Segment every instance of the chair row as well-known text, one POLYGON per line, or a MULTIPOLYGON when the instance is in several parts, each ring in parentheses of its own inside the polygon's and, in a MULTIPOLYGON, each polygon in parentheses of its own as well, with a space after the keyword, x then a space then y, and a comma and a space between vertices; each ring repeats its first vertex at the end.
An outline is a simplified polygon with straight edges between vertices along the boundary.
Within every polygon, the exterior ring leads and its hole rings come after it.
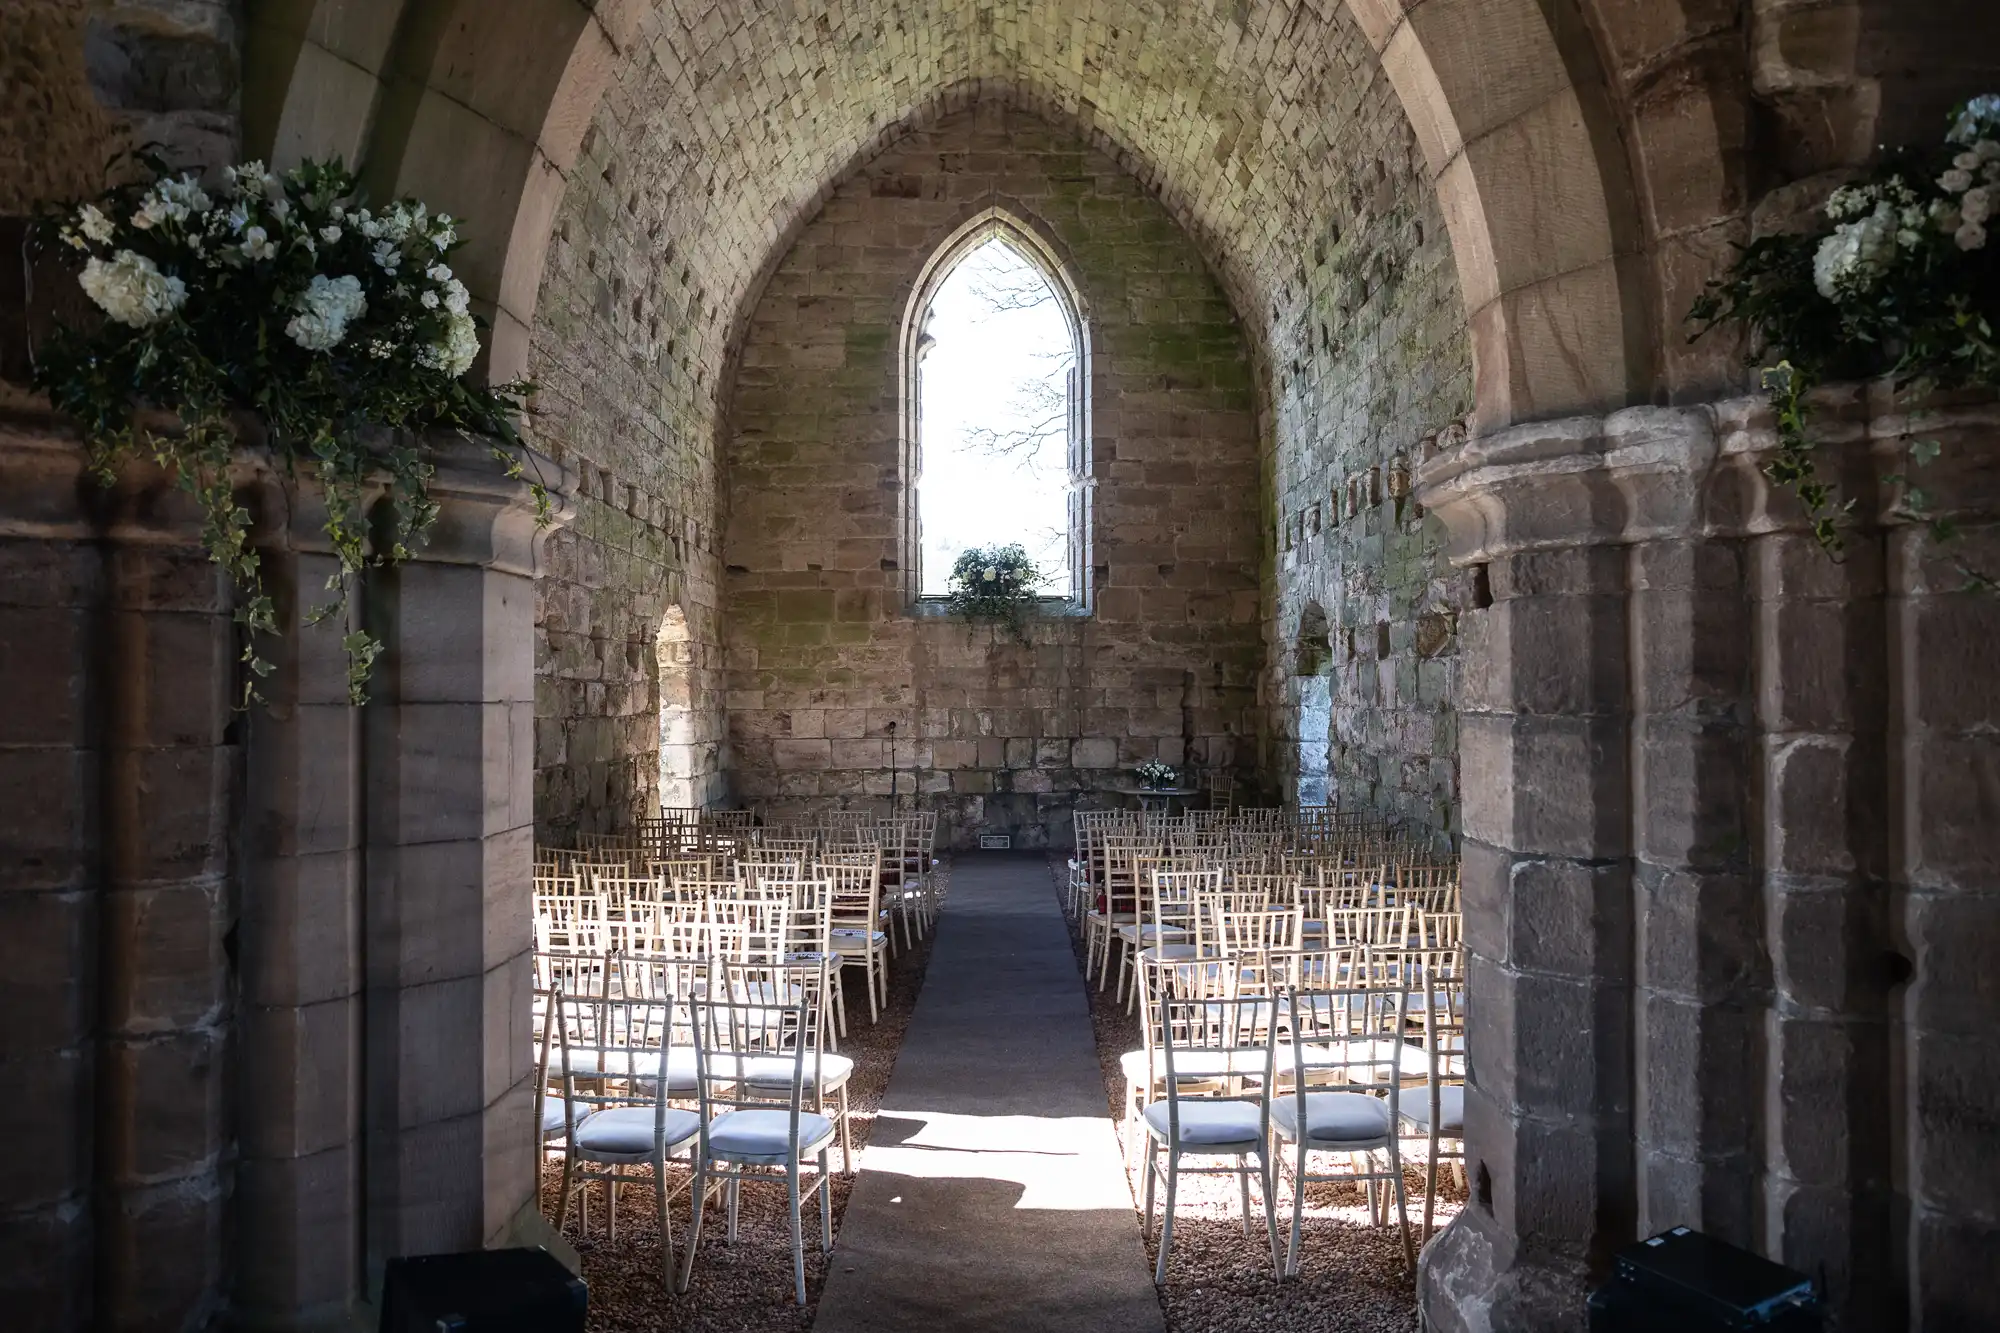
POLYGON ((714 1201, 726 1205, 728 1239, 736 1240, 739 1193, 745 1183, 766 1178, 787 1187, 796 1300, 805 1304, 803 1216, 806 1203, 818 1197, 822 1251, 832 1249, 830 1153, 838 1139, 846 1172, 852 1172, 847 1090, 854 1062, 823 1047, 828 970, 824 960, 773 965, 630 955, 604 958, 598 974, 573 969, 537 988, 537 1120, 542 1147, 561 1150, 563 1166, 554 1224, 562 1230, 572 1199, 579 1200, 579 1227, 587 1232, 589 1188, 605 1185, 608 1238, 615 1242, 617 1188, 622 1181, 645 1180, 656 1188, 663 1280, 677 1292, 686 1292, 698 1252, 705 1209, 714 1201), (669 1202, 684 1192, 690 1196, 690 1231, 677 1276, 669 1202), (667 1162, 686 1161, 686 1180, 670 1181, 667 1162))
POLYGON ((1439 1162, 1463 1163, 1464 1065, 1463 978, 1456 952, 1362 948, 1183 963, 1157 970, 1146 985, 1142 1049, 1125 1054, 1127 1155, 1141 1152, 1147 1228, 1152 1224, 1156 1186, 1164 1183, 1166 1201, 1155 1280, 1165 1280, 1178 1178, 1187 1172, 1236 1174, 1242 1181, 1246 1230, 1250 1221, 1249 1184, 1260 1183, 1275 1269, 1281 1275, 1296 1274, 1302 1238, 1304 1184, 1344 1179, 1364 1186, 1377 1222, 1385 1222, 1393 1199, 1407 1263, 1415 1263, 1403 1174, 1403 1138, 1423 1137, 1427 1157, 1424 1237, 1431 1233, 1439 1162), (1285 1173, 1292 1179, 1290 1243, 1280 1260, 1276 1223, 1276 1189, 1285 1173), (1324 1154, 1346 1159, 1346 1170, 1314 1170, 1313 1162, 1324 1154), (1231 1159, 1226 1166, 1188 1167, 1186 1157, 1231 1159))

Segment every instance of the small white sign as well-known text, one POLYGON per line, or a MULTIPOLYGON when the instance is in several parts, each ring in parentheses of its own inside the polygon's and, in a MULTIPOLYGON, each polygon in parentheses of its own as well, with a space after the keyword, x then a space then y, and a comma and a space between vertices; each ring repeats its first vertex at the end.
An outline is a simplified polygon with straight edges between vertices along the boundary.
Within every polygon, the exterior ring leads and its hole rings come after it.
POLYGON ((979 850, 1011 850, 1011 835, 1001 834, 983 834, 979 836, 979 850))

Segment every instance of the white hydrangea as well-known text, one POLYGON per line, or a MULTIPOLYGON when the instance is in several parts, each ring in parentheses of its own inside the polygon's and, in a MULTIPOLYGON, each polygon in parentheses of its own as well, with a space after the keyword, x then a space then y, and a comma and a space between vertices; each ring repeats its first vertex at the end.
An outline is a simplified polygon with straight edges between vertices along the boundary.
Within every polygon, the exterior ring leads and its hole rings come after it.
POLYGON ((455 379, 469 369, 478 354, 479 346, 475 324, 469 315, 461 313, 447 313, 442 341, 419 350, 418 357, 424 365, 444 371, 455 379))
POLYGON ((119 250, 109 262, 94 257, 87 261, 78 281, 85 292, 113 320, 134 328, 146 328, 178 310, 186 299, 186 289, 180 278, 162 273, 151 259, 129 250, 119 250))
POLYGON ((1991 131, 2000 130, 2000 95, 1988 94, 1971 99, 1959 116, 1947 137, 1948 141, 1960 144, 1972 144, 1983 138, 1991 137, 1991 131))
POLYGON ((1882 200, 1868 216, 1844 223, 1821 242, 1814 259, 1815 288, 1829 301, 1870 290, 1894 257, 1899 218, 1897 209, 1882 200))
POLYGON ((107 244, 114 238, 114 228, 111 219, 93 204, 86 203, 78 210, 77 225, 83 236, 94 243, 107 244))
POLYGON ((147 192, 132 220, 133 226, 145 230, 167 222, 180 223, 209 209, 212 202, 193 176, 188 175, 175 179, 161 179, 147 192))
POLYGON ((307 351, 327 351, 340 343, 345 336, 349 323, 366 311, 367 303, 359 279, 351 275, 334 278, 315 274, 308 288, 295 301, 298 312, 286 325, 286 334, 307 351))

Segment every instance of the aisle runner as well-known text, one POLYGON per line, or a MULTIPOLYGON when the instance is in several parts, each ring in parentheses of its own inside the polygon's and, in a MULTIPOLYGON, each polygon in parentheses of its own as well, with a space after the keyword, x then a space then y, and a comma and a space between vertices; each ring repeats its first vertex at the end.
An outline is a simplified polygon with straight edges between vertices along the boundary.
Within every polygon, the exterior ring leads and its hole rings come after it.
POLYGON ((814 1328, 817 1333, 885 1333, 898 1330, 1089 1330, 1093 1333, 1161 1333, 1164 1327, 1105 1100, 1082 983, 1045 865, 1039 858, 961 855, 953 868, 949 898, 925 981, 847 1210, 814 1328))

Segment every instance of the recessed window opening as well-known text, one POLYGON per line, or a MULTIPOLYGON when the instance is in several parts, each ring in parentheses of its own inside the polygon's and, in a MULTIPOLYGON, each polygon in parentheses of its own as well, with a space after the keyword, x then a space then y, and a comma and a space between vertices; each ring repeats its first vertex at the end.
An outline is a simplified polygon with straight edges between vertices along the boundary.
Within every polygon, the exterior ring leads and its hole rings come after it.
POLYGON ((1041 572, 1040 595, 1084 603, 1088 568, 1083 334, 1073 295, 1036 240, 996 214, 972 224, 942 250, 916 300, 908 403, 917 597, 945 596, 954 565, 965 550, 1019 544, 1041 572))
POLYGON ((685 613, 677 604, 666 607, 657 639, 658 673, 660 693, 660 760, 659 793, 661 809, 687 809, 701 804, 696 795, 696 756, 693 703, 693 647, 685 613))

